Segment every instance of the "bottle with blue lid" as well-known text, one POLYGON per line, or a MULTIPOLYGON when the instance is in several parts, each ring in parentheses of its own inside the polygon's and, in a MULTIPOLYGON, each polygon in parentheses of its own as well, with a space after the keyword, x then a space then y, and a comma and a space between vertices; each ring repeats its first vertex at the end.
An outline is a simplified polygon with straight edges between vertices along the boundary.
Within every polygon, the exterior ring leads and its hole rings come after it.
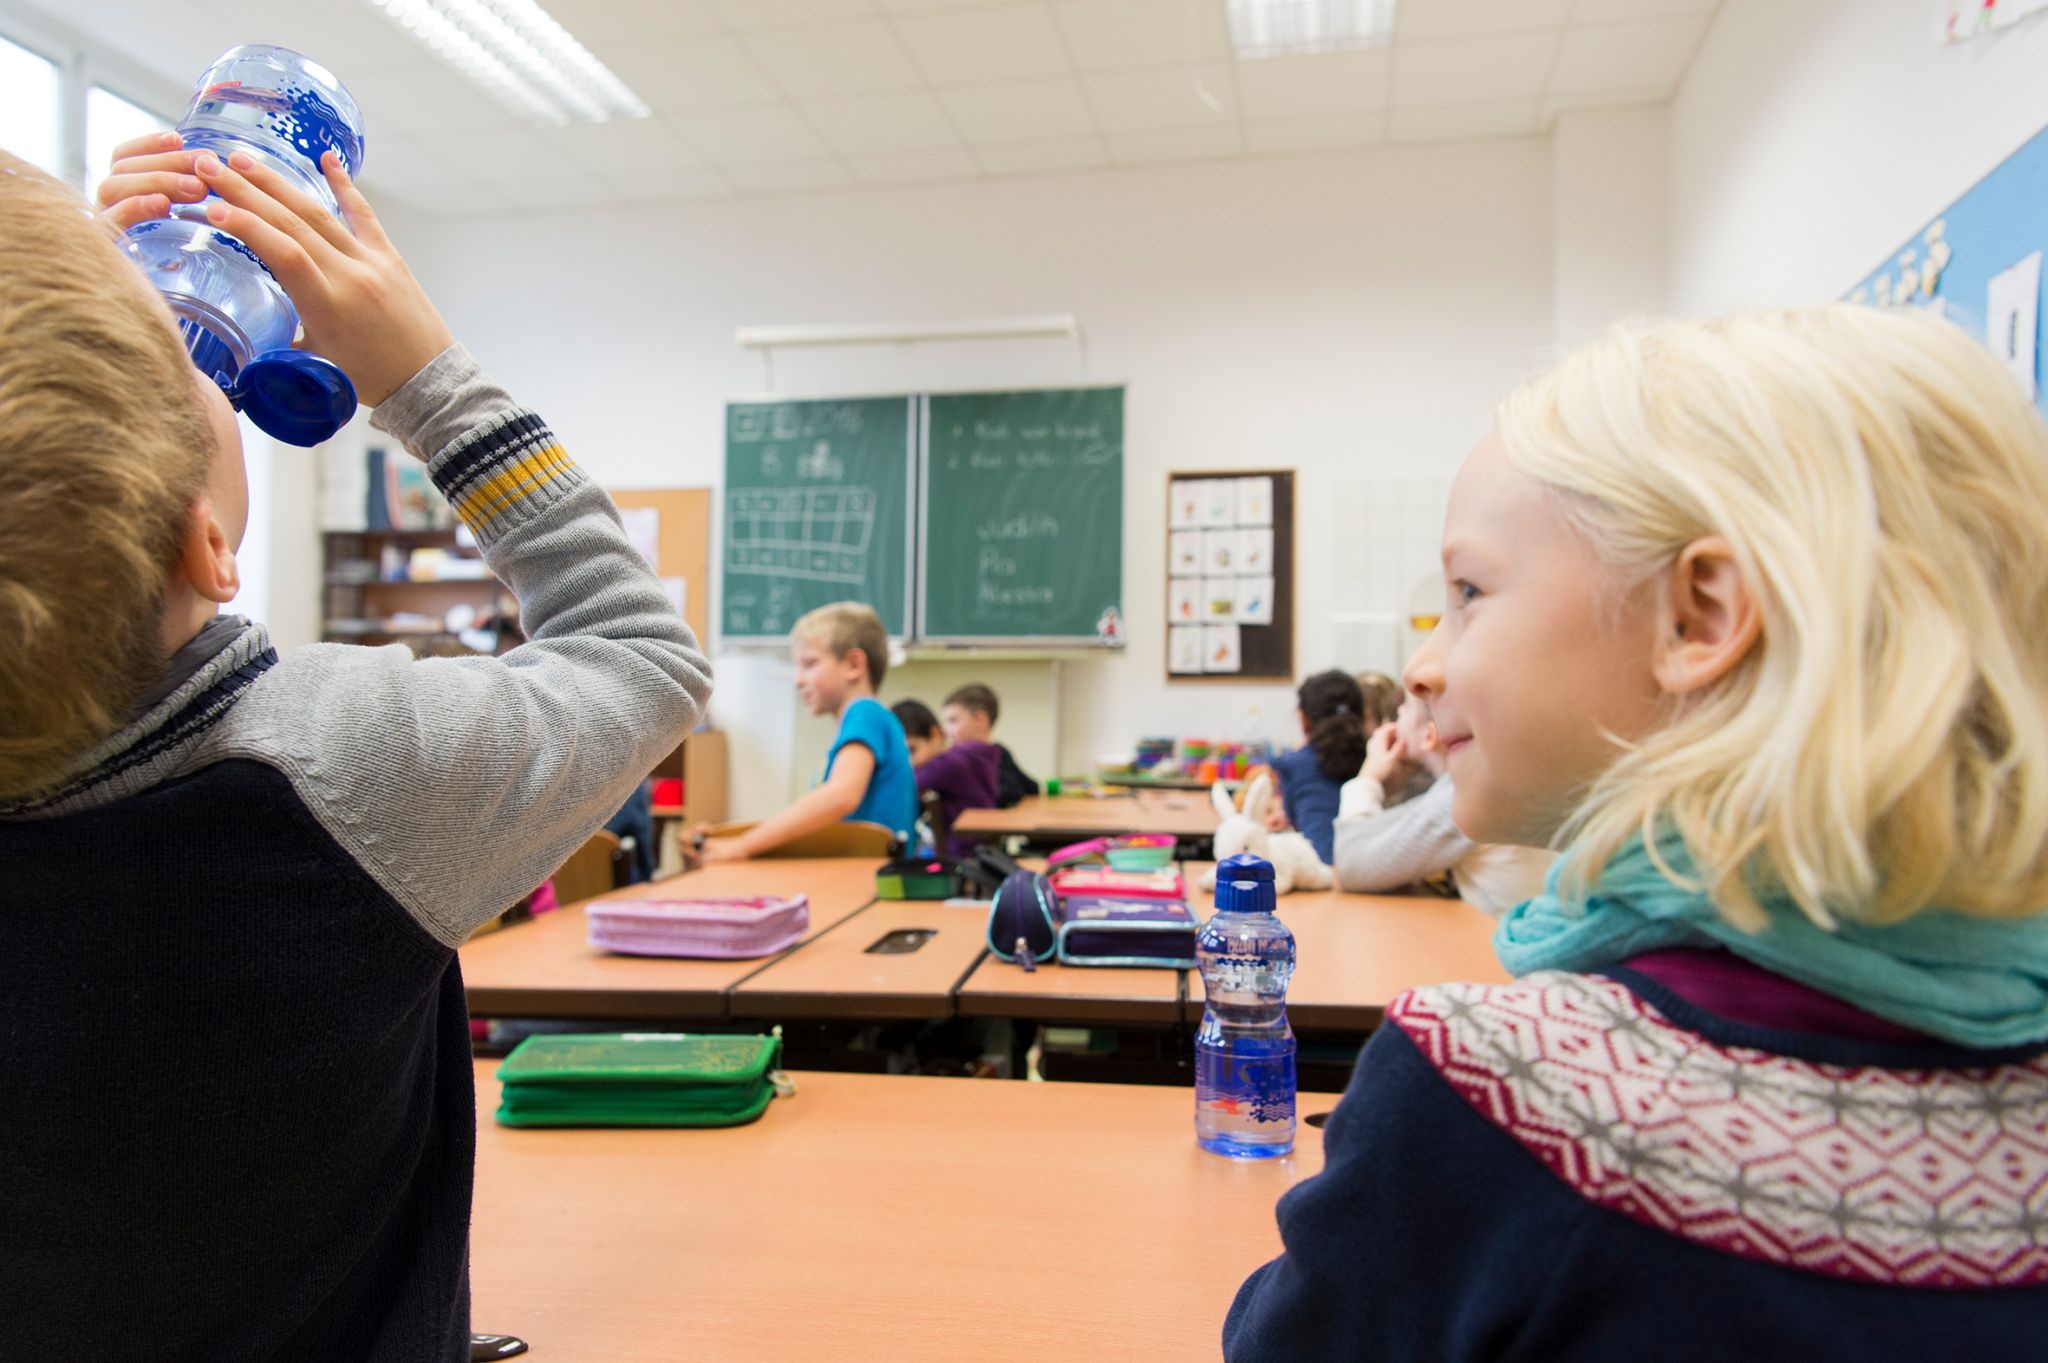
MULTIPOLYGON (((334 362, 294 347, 300 317, 285 291, 245 244, 207 222, 202 204, 173 204, 171 218, 138 224, 127 232, 126 250, 159 289, 178 321, 194 361, 261 430, 286 443, 310 447, 329 438, 353 415, 357 405, 353 384, 334 362)), ((361 171, 364 149, 361 117, 353 97, 329 71, 298 53, 275 46, 251 45, 227 50, 200 78, 178 130, 187 149, 213 151, 224 163, 233 151, 247 152, 332 213, 338 207, 318 164, 323 152, 334 149, 352 178, 361 171)))
POLYGON ((1292 932, 1278 919, 1273 865, 1259 857, 1239 854, 1220 863, 1216 870, 1215 914, 1198 933, 1196 955, 1205 990, 1205 1012, 1195 1040, 1196 1133, 1202 1149, 1239 1158, 1269 1158, 1291 1153, 1296 1131, 1296 1042, 1287 1018, 1285 996, 1297 956, 1292 932))

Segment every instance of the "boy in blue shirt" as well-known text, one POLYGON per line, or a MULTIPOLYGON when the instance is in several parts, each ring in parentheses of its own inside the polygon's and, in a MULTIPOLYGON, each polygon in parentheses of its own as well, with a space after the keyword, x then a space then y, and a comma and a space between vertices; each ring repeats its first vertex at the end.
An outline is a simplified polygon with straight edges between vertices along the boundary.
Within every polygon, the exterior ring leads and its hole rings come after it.
POLYGON ((790 633, 797 693, 812 714, 833 716, 839 724, 820 783, 785 809, 736 836, 706 841, 697 856, 705 863, 742 859, 760 854, 841 820, 880 823, 911 845, 919 807, 914 771, 902 725, 874 696, 887 670, 887 633, 875 611, 860 603, 842 602, 820 607, 801 618, 790 633))

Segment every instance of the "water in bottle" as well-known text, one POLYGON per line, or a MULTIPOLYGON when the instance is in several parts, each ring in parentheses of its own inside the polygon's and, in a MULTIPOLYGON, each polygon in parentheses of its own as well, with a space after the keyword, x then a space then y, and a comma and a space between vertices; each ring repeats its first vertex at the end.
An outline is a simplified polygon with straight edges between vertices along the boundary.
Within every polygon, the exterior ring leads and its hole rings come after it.
POLYGON ((1206 994, 1205 1013, 1196 1038, 1196 1131, 1199 1145, 1210 1152, 1249 1159, 1290 1153, 1295 1136, 1296 1042, 1286 1017, 1285 996, 1296 958, 1292 933, 1278 918, 1272 864, 1253 855, 1227 858, 1216 870, 1216 913, 1198 934, 1196 955, 1206 994))
MULTIPOLYGON (((331 361, 293 348, 300 318, 284 290, 243 242, 207 223, 203 203, 173 205, 171 218, 138 224, 127 233, 126 250, 158 288, 178 319, 194 362, 263 430, 288 444, 313 445, 330 437, 354 412, 357 402, 351 381, 331 361)), ((256 45, 231 48, 201 76, 178 128, 187 149, 213 151, 224 163, 232 152, 245 151, 332 213, 337 205, 317 163, 325 150, 335 150, 352 178, 364 162, 361 116, 349 92, 324 67, 289 49, 256 45)))

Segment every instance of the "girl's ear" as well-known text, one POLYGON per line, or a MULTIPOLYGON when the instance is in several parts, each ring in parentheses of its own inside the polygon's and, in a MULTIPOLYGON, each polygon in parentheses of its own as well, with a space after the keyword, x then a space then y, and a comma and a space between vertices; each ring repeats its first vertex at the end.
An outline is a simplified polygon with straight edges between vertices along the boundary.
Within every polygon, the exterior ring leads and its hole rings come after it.
POLYGON ((1732 671, 1756 645, 1761 636, 1761 610, 1730 544, 1721 536, 1707 536, 1686 546, 1668 573, 1663 609, 1658 616, 1660 631, 1652 669, 1660 688, 1669 695, 1685 695, 1711 685, 1732 671))

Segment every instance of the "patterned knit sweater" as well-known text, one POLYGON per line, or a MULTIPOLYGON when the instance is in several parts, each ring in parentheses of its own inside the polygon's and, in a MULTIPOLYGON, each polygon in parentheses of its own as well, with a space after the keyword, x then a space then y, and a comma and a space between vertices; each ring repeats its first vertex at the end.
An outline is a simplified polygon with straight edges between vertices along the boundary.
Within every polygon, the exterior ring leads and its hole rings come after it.
POLYGON ((420 1363, 467 1358, 467 1257, 475 1117, 467 1019, 455 948, 471 931, 540 882, 607 817, 698 717, 710 689, 707 664, 599 489, 583 477, 538 418, 519 409, 453 347, 379 408, 376 420, 420 456, 517 598, 531 642, 501 658, 414 660, 405 649, 313 645, 279 657, 261 627, 237 620, 213 624, 174 659, 165 692, 57 787, 0 808, 0 922, 8 932, 0 1026, 0 1360, 331 1360, 420 1363))
MULTIPOLYGON (((1393 1003, 1325 1132, 1326 1170, 1284 1197, 1278 1213, 1287 1252, 1244 1284, 1224 1326, 1226 1355, 1236 1363, 1378 1360, 2041 1360, 2048 1345, 2048 1051, 1973 1053, 1872 1027, 1790 1031, 1707 1009, 1643 968, 1596 974, 1538 973, 1506 985, 1445 985, 1410 992, 1393 1003)), ((1752 995, 1793 986, 1738 962, 1752 995)))

